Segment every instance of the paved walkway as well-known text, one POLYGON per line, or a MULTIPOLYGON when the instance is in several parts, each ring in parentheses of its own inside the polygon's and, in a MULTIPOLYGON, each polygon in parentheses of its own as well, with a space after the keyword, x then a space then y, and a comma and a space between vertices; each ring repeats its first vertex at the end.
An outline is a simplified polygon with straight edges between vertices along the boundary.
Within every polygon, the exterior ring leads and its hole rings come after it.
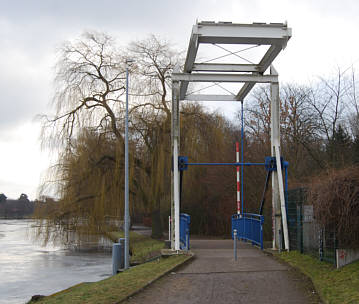
POLYGON ((302 276, 251 245, 244 243, 240 243, 238 251, 238 260, 234 262, 233 253, 233 242, 229 240, 191 240, 191 246, 196 255, 194 260, 177 271, 162 278, 126 302, 131 303, 161 304, 168 303, 256 303, 287 303, 320 303, 316 295, 312 293, 311 285, 304 281, 302 276))

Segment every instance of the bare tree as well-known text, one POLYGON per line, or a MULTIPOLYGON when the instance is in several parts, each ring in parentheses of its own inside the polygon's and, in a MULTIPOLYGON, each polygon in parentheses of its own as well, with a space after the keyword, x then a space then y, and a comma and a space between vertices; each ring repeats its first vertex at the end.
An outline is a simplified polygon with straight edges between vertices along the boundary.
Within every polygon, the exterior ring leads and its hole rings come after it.
POLYGON ((125 90, 124 58, 111 37, 102 33, 83 33, 81 39, 66 42, 58 50, 58 60, 55 69, 55 87, 56 91, 54 95, 53 104, 56 114, 52 117, 44 116, 44 126, 42 136, 44 144, 59 144, 64 145, 68 144, 81 128, 93 128, 112 132, 118 141, 123 141, 120 124, 123 111, 123 103, 121 97, 125 90))
MULTIPOLYGON (((252 138, 254 138, 258 141, 260 141, 262 145, 269 145, 270 139, 270 93, 268 87, 264 86, 260 86, 252 93, 250 102, 247 104, 245 104, 245 112, 244 117, 246 126, 248 131, 252 138)), ((238 112, 237 116, 237 120, 240 121, 240 113, 238 112)))
POLYGON ((311 88, 306 86, 301 86, 293 84, 284 85, 281 94, 281 129, 283 145, 283 151, 291 162, 291 167, 294 175, 298 177, 308 175, 310 171, 314 172, 316 167, 323 168, 321 142, 321 135, 318 131, 318 117, 311 107, 311 88))
POLYGON ((132 81, 133 85, 131 91, 133 98, 130 114, 134 133, 138 135, 139 139, 138 143, 142 145, 142 152, 149 157, 143 158, 144 164, 140 182, 142 186, 141 193, 144 201, 148 202, 150 211, 152 218, 152 237, 158 237, 162 236, 161 216, 161 205, 167 209, 169 208, 170 196, 170 154, 170 123, 171 113, 170 109, 171 95, 171 74, 175 66, 179 65, 183 61, 182 53, 178 51, 168 42, 152 34, 149 38, 131 43, 129 47, 129 56, 135 60, 137 68, 135 72, 132 76, 132 81))
POLYGON ((343 125, 343 122, 346 118, 348 106, 348 92, 350 88, 350 84, 344 72, 338 67, 335 77, 328 78, 320 77, 320 80, 316 86, 312 86, 311 95, 311 107, 318 120, 318 127, 325 139, 328 141, 332 138, 339 124, 343 125))
POLYGON ((356 72, 353 66, 351 68, 351 74, 349 79, 350 85, 348 95, 349 100, 351 108, 353 109, 349 115, 350 130, 354 138, 358 138, 359 140, 359 109, 358 88, 358 84, 356 72))
MULTIPOLYGON (((320 141, 321 135, 318 131, 318 120, 316 115, 311 108, 311 88, 309 87, 292 84, 283 85, 280 92, 281 108, 280 124, 281 132, 282 151, 287 160, 291 162, 291 175, 298 178, 305 175, 315 167, 323 167, 320 154, 321 150, 320 141)), ((261 158, 269 154, 270 142, 270 94, 268 86, 263 86, 255 90, 251 96, 252 98, 249 103, 245 105, 245 119, 247 138, 251 147, 259 152, 261 150, 261 158)))
MULTIPOLYGON (((44 116, 43 140, 45 144, 57 145, 61 147, 59 163, 55 167, 53 181, 57 183, 61 206, 54 218, 49 221, 50 225, 61 219, 65 227, 70 222, 72 228, 81 222, 88 226, 88 232, 107 229, 103 222, 106 217, 113 215, 119 217, 122 213, 122 207, 123 133, 124 104, 121 99, 125 91, 125 59, 131 57, 136 62, 131 66, 130 105, 130 141, 131 149, 130 194, 133 205, 139 202, 151 212, 156 211, 159 215, 161 202, 167 204, 168 188, 166 176, 170 171, 170 163, 169 154, 164 152, 169 149, 170 123, 170 73, 180 59, 180 54, 167 43, 154 36, 142 41, 135 42, 124 52, 118 48, 114 40, 105 33, 85 33, 80 39, 64 43, 59 52, 55 73, 56 91, 53 102, 56 112, 53 117, 44 116), (80 222, 79 218, 88 219, 80 222)), ((153 236, 160 236, 163 232, 159 229, 153 236)), ((152 223, 161 225, 160 217, 152 223)), ((65 231, 60 229, 60 235, 65 231)))
POLYGON ((152 34, 149 38, 131 43, 129 47, 129 56, 135 59, 136 64, 138 68, 134 76, 136 77, 135 86, 132 90, 133 94, 136 96, 137 104, 132 108, 135 110, 140 107, 140 108, 149 107, 155 112, 161 112, 169 117, 170 113, 171 87, 171 74, 175 66, 182 64, 183 60, 182 52, 176 50, 169 42, 152 34))

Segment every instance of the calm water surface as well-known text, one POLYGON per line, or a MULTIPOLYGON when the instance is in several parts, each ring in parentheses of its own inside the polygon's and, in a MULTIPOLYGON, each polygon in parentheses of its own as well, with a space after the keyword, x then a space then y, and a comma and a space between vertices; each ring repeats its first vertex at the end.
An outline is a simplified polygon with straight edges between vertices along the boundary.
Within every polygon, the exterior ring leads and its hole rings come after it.
POLYGON ((29 220, 0 220, 0 304, 11 303, 26 303, 33 295, 37 294, 48 295, 82 282, 91 282, 103 279, 111 275, 111 257, 110 253, 95 253, 73 252, 60 247, 50 246, 46 247, 42 247, 31 240, 32 228, 33 221, 29 220))

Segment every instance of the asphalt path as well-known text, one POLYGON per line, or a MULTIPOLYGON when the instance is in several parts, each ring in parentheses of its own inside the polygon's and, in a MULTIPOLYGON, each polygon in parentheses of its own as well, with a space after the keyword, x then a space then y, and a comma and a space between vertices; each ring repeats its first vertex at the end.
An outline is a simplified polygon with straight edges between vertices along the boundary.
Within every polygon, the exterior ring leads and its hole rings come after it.
POLYGON ((266 303, 270 304, 287 303, 321 303, 310 282, 304 276, 267 254, 247 243, 240 243, 238 247, 238 260, 234 261, 233 248, 233 242, 229 240, 191 240, 191 246, 196 255, 194 260, 176 271, 165 276, 125 302, 128 303, 145 304, 186 303, 195 304, 210 303, 266 303))

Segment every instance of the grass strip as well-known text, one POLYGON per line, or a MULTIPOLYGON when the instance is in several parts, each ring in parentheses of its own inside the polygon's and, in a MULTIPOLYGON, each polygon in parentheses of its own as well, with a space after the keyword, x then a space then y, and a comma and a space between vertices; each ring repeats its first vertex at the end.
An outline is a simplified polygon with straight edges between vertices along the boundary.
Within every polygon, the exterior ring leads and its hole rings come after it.
MULTIPOLYGON (((142 241, 142 240, 150 238, 150 237, 140 234, 134 231, 130 231, 129 234, 130 237, 130 241, 135 243, 138 242, 142 241)), ((124 238, 125 236, 124 232, 122 231, 111 231, 113 232, 108 232, 107 235, 113 242, 118 242, 119 237, 120 238, 124 238)))
POLYGON ((126 299, 151 283, 169 272, 178 266, 189 260, 192 256, 186 255, 177 255, 159 259, 158 261, 154 261, 139 265, 116 275, 101 281, 92 283, 82 283, 65 290, 46 297, 35 303, 48 304, 74 304, 81 303, 96 304, 100 303, 104 304, 117 303, 126 299))
MULTIPOLYGON (((130 231, 130 247, 132 251, 131 263, 142 263, 151 258, 155 256, 160 254, 160 250, 164 248, 164 242, 150 238, 150 237, 142 235, 133 231, 130 231)), ((124 238, 124 232, 120 232, 109 232, 107 235, 112 241, 117 242, 119 238, 124 238)))
POLYGON ((325 262, 321 262, 316 258, 294 251, 289 252, 285 252, 275 255, 277 256, 296 268, 309 277, 310 277, 317 291, 325 303, 336 304, 349 304, 359 303, 359 261, 353 263, 339 269, 335 269, 331 264, 325 262))

